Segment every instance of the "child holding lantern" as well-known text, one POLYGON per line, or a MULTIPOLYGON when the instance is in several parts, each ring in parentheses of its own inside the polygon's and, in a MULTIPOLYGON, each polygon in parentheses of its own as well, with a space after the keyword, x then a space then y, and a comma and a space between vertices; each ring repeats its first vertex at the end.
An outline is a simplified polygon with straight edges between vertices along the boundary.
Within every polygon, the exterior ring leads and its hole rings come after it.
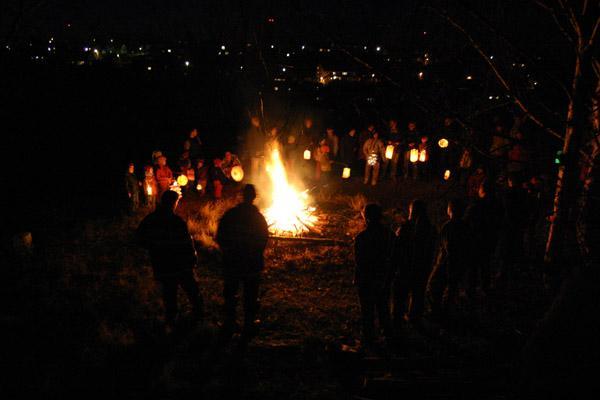
POLYGON ((146 204, 150 209, 154 209, 156 204, 156 198, 158 190, 156 180, 154 176, 154 172, 151 165, 146 165, 144 168, 144 173, 143 190, 145 194, 146 204))

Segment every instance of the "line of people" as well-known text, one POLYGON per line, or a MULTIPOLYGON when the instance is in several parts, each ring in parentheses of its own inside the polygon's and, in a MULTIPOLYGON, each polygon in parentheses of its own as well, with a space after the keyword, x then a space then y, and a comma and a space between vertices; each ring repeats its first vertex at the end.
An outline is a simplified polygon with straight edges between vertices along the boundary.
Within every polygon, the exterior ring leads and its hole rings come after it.
POLYGON ((446 118, 443 126, 434 134, 425 134, 419 131, 415 121, 408 121, 406 130, 400 130, 397 119, 390 119, 386 128, 380 131, 371 122, 363 131, 352 126, 344 135, 339 135, 331 124, 322 129, 316 128, 312 118, 306 117, 300 126, 283 129, 276 125, 265 131, 260 118, 253 116, 250 127, 239 144, 245 163, 251 166, 251 175, 260 176, 261 167, 267 150, 267 143, 273 140, 278 141, 283 151, 283 156, 288 168, 302 177, 318 181, 331 179, 331 174, 341 176, 340 172, 346 167, 356 171, 364 171, 364 183, 374 185, 386 178, 395 183, 398 177, 427 180, 435 176, 441 179, 447 169, 454 170, 458 165, 463 149, 463 135, 452 117, 446 118), (443 144, 437 144, 443 138, 443 144))
POLYGON ((535 246, 535 234, 530 231, 531 214, 540 205, 532 203, 537 195, 516 184, 519 179, 511 175, 508 185, 500 197, 496 195, 494 182, 485 180, 480 184, 477 197, 468 204, 461 199, 451 199, 447 205, 447 220, 438 233, 428 218, 426 202, 415 199, 409 207, 407 220, 395 231, 383 223, 382 208, 374 203, 366 206, 363 214, 367 228, 356 237, 354 247, 356 268, 355 281, 360 301, 363 337, 366 344, 372 344, 378 335, 375 326, 376 315, 379 322, 379 328, 385 337, 392 338, 402 325, 408 322, 419 324, 424 316, 431 321, 442 323, 466 305, 472 304, 480 296, 486 296, 494 289, 501 293, 507 290, 519 265, 525 259, 527 245, 535 246), (497 274, 491 265, 496 260, 497 274))

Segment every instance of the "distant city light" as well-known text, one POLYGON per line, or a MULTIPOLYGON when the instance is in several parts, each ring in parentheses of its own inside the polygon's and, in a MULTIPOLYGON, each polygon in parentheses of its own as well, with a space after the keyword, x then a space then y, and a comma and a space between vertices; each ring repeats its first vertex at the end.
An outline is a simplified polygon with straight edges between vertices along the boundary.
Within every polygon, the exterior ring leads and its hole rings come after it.
POLYGON ((242 66, 240 66, 240 70, 243 70, 244 67, 242 66))
POLYGON ((171 49, 167 49, 167 52, 170 53, 173 51, 171 49))
POLYGON ((424 72, 420 71, 418 74, 418 76, 419 80, 423 80, 424 78, 424 72))
POLYGON ((83 51, 84 49, 84 52, 87 52, 91 49, 88 47, 84 47, 83 51))
POLYGON ((152 69, 151 65, 150 67, 149 65, 147 68, 148 71, 151 71, 152 69))
POLYGON ((290 57, 290 53, 286 53, 286 57, 290 57))
POLYGON ((139 51, 142 51, 144 49, 141 47, 139 47, 139 51))
POLYGON ((473 79, 471 75, 467 75, 466 78, 468 80, 472 80, 473 79))
POLYGON ((489 100, 493 100, 493 96, 489 96, 489 100))
POLYGON ((377 52, 381 51, 381 47, 379 46, 377 46, 376 49, 377 52))
POLYGON ((47 49, 48 52, 51 52, 52 50, 49 46, 47 49))
POLYGON ((282 69, 282 72, 286 72, 286 68, 284 66, 282 69))
POLYGON ((374 78, 375 76, 374 72, 372 75, 371 73, 371 77, 374 78))
POLYGON ((366 50, 367 50, 367 46, 364 46, 363 49, 366 50))
POLYGON ((225 45, 221 45, 220 49, 221 47, 221 50, 225 51, 223 50, 226 50, 226 46, 225 45))
POLYGON ((274 91, 278 91, 279 89, 279 87, 275 86, 274 89, 274 91))
POLYGON ((305 45, 302 45, 301 48, 303 51, 305 49, 305 45))
POLYGON ((94 49, 93 51, 97 56, 99 54, 99 50, 98 49, 94 49))
POLYGON ((110 43, 113 43, 115 41, 112 39, 110 39, 110 43))
POLYGON ((269 47, 272 49, 274 49, 275 46, 273 44, 269 47))
POLYGON ((492 55, 488 58, 493 59, 494 59, 494 56, 492 55))
POLYGON ((184 63, 186 67, 189 67, 190 66, 190 62, 189 61, 185 61, 185 63, 184 63))

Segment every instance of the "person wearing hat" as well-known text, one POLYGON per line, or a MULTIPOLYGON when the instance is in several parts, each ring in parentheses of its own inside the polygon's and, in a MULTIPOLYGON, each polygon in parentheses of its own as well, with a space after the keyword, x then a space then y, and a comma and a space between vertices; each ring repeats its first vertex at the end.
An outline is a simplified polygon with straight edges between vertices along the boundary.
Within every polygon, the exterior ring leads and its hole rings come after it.
POLYGON ((244 337, 249 338, 255 335, 257 331, 255 320, 259 305, 259 287, 261 273, 264 267, 264 259, 263 255, 268 239, 268 226, 264 217, 253 203, 256 197, 256 191, 254 185, 248 184, 243 188, 243 201, 226 212, 220 220, 217 232, 216 240, 220 247, 223 255, 223 262, 225 317, 223 332, 227 337, 234 333, 236 322, 236 302, 239 286, 243 286, 244 304, 244 325, 242 333, 244 337))

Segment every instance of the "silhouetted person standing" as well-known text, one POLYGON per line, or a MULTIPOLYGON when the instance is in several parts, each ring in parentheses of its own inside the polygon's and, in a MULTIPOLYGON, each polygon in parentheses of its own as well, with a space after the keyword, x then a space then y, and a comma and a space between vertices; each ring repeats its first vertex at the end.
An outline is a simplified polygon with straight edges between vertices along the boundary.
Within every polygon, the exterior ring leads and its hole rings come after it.
POLYGON ((394 282, 394 324, 399 325, 403 320, 410 321, 418 320, 423 315, 424 307, 425 290, 428 276, 431 271, 434 255, 435 231, 427 215, 425 202, 421 200, 414 200, 409 207, 409 219, 399 229, 394 248, 393 267, 396 271, 394 282))
POLYGON ((259 304, 258 297, 261 271, 265 268, 263 255, 268 239, 268 226, 266 220, 253 203, 256 197, 255 186, 248 184, 243 188, 243 202, 226 212, 220 221, 216 239, 223 253, 225 318, 224 329, 225 334, 232 334, 235 327, 237 295, 240 285, 243 285, 244 303, 244 325, 243 334, 248 337, 254 336, 257 330, 254 323, 259 304))
POLYGON ((149 251, 155 279, 160 282, 162 286, 167 325, 172 327, 177 314, 177 289, 179 285, 186 293, 193 308, 195 318, 200 321, 203 316, 203 300, 194 277, 193 269, 197 262, 197 255, 194 247, 194 243, 188 231, 186 223, 178 216, 174 212, 178 204, 179 196, 176 192, 168 190, 162 195, 160 204, 157 210, 145 217, 137 229, 138 241, 149 251))
POLYGON ((464 211, 464 205, 458 200, 452 200, 448 202, 447 213, 450 219, 445 223, 441 230, 437 254, 432 271, 429 277, 426 290, 431 309, 431 313, 434 318, 440 318, 444 313, 444 305, 446 312, 449 306, 455 306, 458 302, 459 286, 465 278, 465 274, 470 264, 470 253, 471 239, 467 225, 462 219, 464 211))
POLYGON ((470 277, 469 289, 474 291, 479 281, 482 290, 486 292, 489 290, 491 283, 491 262, 498 244, 499 234, 502 227, 502 222, 503 210, 501 205, 495 198, 493 182, 486 178, 480 185, 478 191, 478 198, 471 204, 466 213, 465 220, 473 233, 473 243, 472 256, 473 262, 471 270, 469 271, 470 277))
POLYGON ((382 208, 375 204, 370 204, 365 207, 364 215, 367 225, 366 229, 356 236, 354 246, 356 268, 355 273, 355 283, 357 287, 361 310, 363 338, 366 345, 371 345, 375 337, 375 312, 377 312, 380 328, 382 328, 386 337, 391 335, 389 303, 390 297, 390 257, 393 233, 389 228, 382 224, 382 208))

